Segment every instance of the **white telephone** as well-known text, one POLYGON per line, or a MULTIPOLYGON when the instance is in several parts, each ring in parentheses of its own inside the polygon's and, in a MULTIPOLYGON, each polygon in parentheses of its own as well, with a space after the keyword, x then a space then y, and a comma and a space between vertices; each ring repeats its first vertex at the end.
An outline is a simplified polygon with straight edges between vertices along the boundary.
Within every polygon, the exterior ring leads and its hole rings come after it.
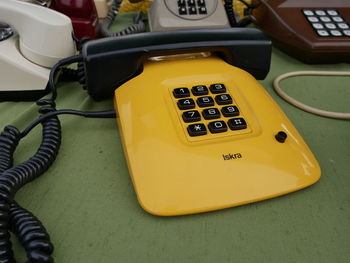
POLYGON ((70 20, 67 16, 47 8, 41 6, 14 0, 0 0, 0 21, 3 25, 0 29, 0 101, 7 100, 24 100, 37 98, 45 93, 47 86, 50 70, 50 68, 60 60, 75 54, 76 50, 75 44, 72 37, 73 28, 70 20), (10 25, 6 27, 4 23, 10 25))

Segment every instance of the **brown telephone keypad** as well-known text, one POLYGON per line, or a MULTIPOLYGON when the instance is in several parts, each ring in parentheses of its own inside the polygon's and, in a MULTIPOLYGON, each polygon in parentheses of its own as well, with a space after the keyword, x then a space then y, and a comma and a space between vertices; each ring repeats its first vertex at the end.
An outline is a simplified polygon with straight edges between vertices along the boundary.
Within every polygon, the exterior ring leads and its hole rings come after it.
POLYGON ((319 37, 350 37, 350 27, 349 25, 340 14, 338 10, 334 9, 303 9, 302 11, 304 15, 307 20, 311 25, 319 37))
POLYGON ((185 126, 190 137, 202 136, 210 134, 223 134, 230 132, 247 129, 247 124, 233 98, 224 85, 220 83, 210 84, 209 88, 205 85, 197 85, 190 88, 188 87, 172 88, 173 99, 176 101, 177 107, 184 123, 188 123, 185 126))

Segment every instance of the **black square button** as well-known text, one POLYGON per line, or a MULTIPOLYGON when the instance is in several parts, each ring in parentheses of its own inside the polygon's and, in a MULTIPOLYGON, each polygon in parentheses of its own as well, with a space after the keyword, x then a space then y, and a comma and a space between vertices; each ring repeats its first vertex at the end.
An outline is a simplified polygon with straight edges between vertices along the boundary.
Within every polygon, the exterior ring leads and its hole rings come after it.
POLYGON ((180 98, 189 97, 190 95, 189 89, 184 87, 180 87, 182 88, 177 88, 173 90, 173 94, 175 98, 180 98))
POLYGON ((190 7, 189 10, 189 14, 193 14, 191 15, 197 14, 197 10, 196 7, 190 7))
POLYGON ((226 132, 227 130, 227 126, 225 122, 223 121, 213 121, 215 122, 210 122, 208 125, 209 129, 211 133, 217 133, 226 132))
POLYGON ((206 86, 202 85, 200 85, 192 87, 192 91, 193 95, 197 96, 202 95, 207 95, 208 93, 208 88, 206 86))
POLYGON ((199 107, 207 107, 214 106, 214 102, 213 98, 209 96, 204 96, 206 97, 200 97, 197 99, 197 103, 199 107))
POLYGON ((187 0, 188 5, 191 6, 195 6, 195 0, 187 0))
POLYGON ((181 6, 186 6, 186 1, 184 0, 178 0, 178 5, 181 6))
POLYGON ((187 127, 188 132, 190 136, 199 136, 207 134, 207 131, 205 125, 201 123, 197 123, 199 124, 192 124, 187 127))
POLYGON ((218 109, 216 108, 207 108, 209 109, 204 109, 202 113, 203 117, 207 120, 211 119, 215 119, 220 118, 220 113, 218 109))
POLYGON ((247 125, 244 119, 242 118, 233 118, 228 121, 228 124, 231 130, 239 130, 247 128, 247 125))
POLYGON ((225 93, 226 91, 226 86, 225 88, 224 84, 212 84, 210 87, 211 92, 215 94, 220 93, 225 93))
POLYGON ((226 117, 230 117, 237 116, 240 114, 239 109, 235 106, 226 106, 221 109, 222 114, 226 117))
POLYGON ((205 6, 206 5, 205 0, 197 0, 197 4, 200 6, 205 6))
POLYGON ((186 7, 182 6, 180 7, 179 8, 179 15, 187 15, 187 11, 186 7))
POLYGON ((187 109, 191 109, 195 108, 195 103, 193 99, 189 98, 187 99, 182 99, 178 100, 177 104, 179 108, 179 109, 183 110, 187 109))
POLYGON ((183 112, 182 117, 184 121, 188 123, 189 122, 193 122, 200 121, 201 117, 198 111, 194 110, 193 111, 189 111, 183 112))
POLYGON ((215 98, 215 102, 216 100, 217 104, 222 105, 231 104, 232 102, 232 97, 228 94, 220 94, 222 95, 217 95, 215 98))
POLYGON ((201 7, 198 9, 199 13, 200 14, 207 14, 207 10, 206 7, 201 7))

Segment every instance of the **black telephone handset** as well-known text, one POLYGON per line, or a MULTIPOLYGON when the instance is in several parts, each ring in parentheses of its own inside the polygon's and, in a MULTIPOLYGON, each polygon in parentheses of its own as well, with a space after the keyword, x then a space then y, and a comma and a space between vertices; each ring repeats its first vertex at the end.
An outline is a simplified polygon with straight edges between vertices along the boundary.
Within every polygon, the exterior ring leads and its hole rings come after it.
POLYGON ((85 44, 82 50, 86 80, 86 85, 88 92, 94 99, 99 100, 112 97, 115 89, 123 83, 139 74, 142 70, 142 63, 148 58, 153 56, 206 51, 216 53, 228 63, 244 70, 252 74, 256 79, 263 79, 267 75, 270 66, 271 46, 270 40, 260 31, 256 29, 228 28, 221 29, 181 30, 177 31, 144 33, 116 38, 104 39, 89 42, 85 44))

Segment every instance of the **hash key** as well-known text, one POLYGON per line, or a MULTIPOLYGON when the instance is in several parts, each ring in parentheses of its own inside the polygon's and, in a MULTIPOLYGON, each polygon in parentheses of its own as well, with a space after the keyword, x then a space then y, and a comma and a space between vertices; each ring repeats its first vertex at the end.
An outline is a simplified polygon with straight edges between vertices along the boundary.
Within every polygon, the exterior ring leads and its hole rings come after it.
POLYGON ((217 104, 222 105, 231 104, 232 102, 232 97, 228 94, 220 94, 222 95, 217 95, 215 98, 215 99, 217 103, 217 104))
POLYGON ((228 124, 231 130, 239 130, 247 128, 247 125, 244 119, 242 118, 233 118, 228 121, 228 124))
POLYGON ((183 110, 196 108, 195 107, 195 103, 193 99, 189 98, 187 99, 182 99, 178 100, 177 104, 179 108, 179 109, 183 110))

